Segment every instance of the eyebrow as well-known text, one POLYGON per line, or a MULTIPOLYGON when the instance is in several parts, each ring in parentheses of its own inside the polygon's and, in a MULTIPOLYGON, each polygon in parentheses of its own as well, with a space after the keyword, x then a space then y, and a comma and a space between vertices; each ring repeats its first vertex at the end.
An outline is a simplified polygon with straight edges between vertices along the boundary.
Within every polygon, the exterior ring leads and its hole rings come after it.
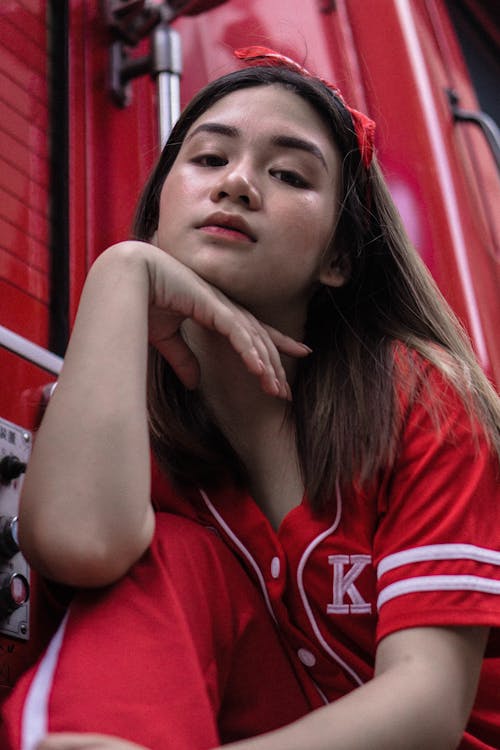
MULTIPOLYGON (((323 154, 317 145, 310 141, 295 136, 283 135, 276 135, 271 138, 271 143, 276 146, 285 148, 301 150, 311 154, 319 160, 327 172, 329 171, 326 161, 323 154)), ((189 140, 200 132, 205 132, 214 133, 234 138, 240 136, 240 130, 236 127, 220 123, 215 123, 207 122, 199 125, 187 136, 186 140, 189 140)))
POLYGON ((283 135, 277 135, 271 139, 273 144, 280 147, 295 149, 304 151, 313 155, 321 162, 327 172, 328 172, 327 164, 322 152, 317 145, 307 140, 293 136, 283 135))

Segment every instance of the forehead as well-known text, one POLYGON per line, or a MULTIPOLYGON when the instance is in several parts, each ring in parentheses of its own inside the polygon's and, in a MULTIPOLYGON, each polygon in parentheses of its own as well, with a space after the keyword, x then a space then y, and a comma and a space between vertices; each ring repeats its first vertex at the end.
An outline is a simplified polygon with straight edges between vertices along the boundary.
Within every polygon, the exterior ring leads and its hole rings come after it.
POLYGON ((220 122, 244 129, 247 133, 265 136, 267 132, 275 131, 308 137, 322 142, 324 146, 336 150, 332 135, 320 116, 306 100, 283 85, 275 84, 255 86, 231 92, 207 109, 189 128, 187 138, 201 124, 208 122, 220 122))

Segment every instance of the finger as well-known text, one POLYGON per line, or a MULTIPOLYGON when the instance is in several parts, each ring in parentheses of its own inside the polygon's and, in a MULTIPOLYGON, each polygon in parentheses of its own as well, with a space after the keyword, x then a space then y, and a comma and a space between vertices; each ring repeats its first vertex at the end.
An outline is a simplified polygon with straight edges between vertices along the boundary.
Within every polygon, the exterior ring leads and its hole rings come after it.
POLYGON ((310 353, 308 347, 271 327, 264 325, 249 312, 235 304, 219 291, 212 288, 197 298, 188 315, 201 325, 214 330, 227 338, 234 349, 238 353, 249 372, 259 377, 264 392, 287 399, 292 397, 278 350, 295 357, 306 356, 310 353))
POLYGON ((226 319, 226 311, 222 310, 220 318, 216 315, 214 322, 217 329, 226 336, 234 349, 238 353, 248 370, 259 377, 263 391, 273 396, 287 399, 290 398, 290 390, 286 381, 286 375, 279 354, 266 329, 249 312, 237 310, 226 319))
POLYGON ((264 365, 263 373, 260 377, 262 385, 264 391, 276 396, 287 399, 288 397, 287 380, 285 371, 283 367, 279 353, 266 330, 260 324, 257 328, 253 322, 250 327, 250 334, 254 340, 254 344, 264 365))
MULTIPOLYGON (((312 352, 308 347, 273 328, 260 322, 250 313, 243 309, 239 309, 242 320, 237 322, 243 329, 248 331, 251 340, 264 366, 260 376, 264 392, 286 399, 291 400, 291 390, 287 380, 287 375, 280 354, 279 347, 285 353, 289 353, 293 356, 306 356, 312 352)), ((239 343, 237 338, 233 338, 233 345, 237 350, 239 343)))
POLYGON ((123 739, 107 735, 80 733, 59 733, 47 735, 45 739, 37 745, 36 750, 148 750, 141 746, 123 739))
MULTIPOLYGON (((273 368, 276 381, 280 387, 280 397, 291 400, 291 391, 287 379, 287 375, 278 349, 275 342, 272 338, 271 333, 274 330, 268 326, 262 325, 261 330, 262 341, 268 351, 270 362, 273 368)), ((283 334, 276 333, 283 338, 283 334)), ((292 339, 292 343, 298 343, 292 339)), ((290 337, 284 337, 286 340, 290 337)))
POLYGON ((312 349, 305 344, 294 339, 293 338, 266 324, 262 324, 266 330, 277 349, 284 354, 295 357, 304 357, 309 355, 312 353, 312 349))
MULTIPOLYGON (((78 734, 63 733, 48 735, 43 741, 38 744, 36 750, 102 750, 106 747, 103 743, 103 739, 96 735, 78 734)), ((109 741, 107 746, 109 750, 109 741)))
POLYGON ((283 363, 281 355, 283 354, 296 358, 302 358, 310 355, 312 351, 308 346, 282 333, 276 329, 266 324, 262 324, 265 333, 263 337, 269 352, 271 362, 273 365, 277 380, 280 385, 280 396, 291 401, 292 397, 291 389, 288 383, 287 376, 283 363))

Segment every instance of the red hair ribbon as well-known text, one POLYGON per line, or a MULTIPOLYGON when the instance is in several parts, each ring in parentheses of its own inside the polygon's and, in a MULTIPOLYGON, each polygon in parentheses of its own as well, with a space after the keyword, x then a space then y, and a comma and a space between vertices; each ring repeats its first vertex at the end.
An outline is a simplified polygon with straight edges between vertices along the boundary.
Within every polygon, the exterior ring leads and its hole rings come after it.
POLYGON ((339 89, 327 80, 313 74, 291 58, 265 47, 256 46, 234 50, 234 55, 239 59, 253 65, 266 65, 286 68, 305 77, 321 81, 325 86, 332 90, 351 115, 363 164, 367 170, 373 158, 374 144, 375 122, 363 113, 347 105, 339 89))

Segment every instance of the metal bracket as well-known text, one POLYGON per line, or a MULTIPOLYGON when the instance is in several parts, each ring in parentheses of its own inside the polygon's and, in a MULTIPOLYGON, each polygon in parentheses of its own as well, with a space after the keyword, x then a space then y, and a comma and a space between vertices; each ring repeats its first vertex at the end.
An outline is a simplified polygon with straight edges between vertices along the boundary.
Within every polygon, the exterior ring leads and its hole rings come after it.
POLYGON ((159 143, 161 149, 180 114, 180 77, 182 70, 181 41, 179 33, 169 26, 169 22, 184 9, 185 3, 168 3, 155 0, 104 0, 102 4, 105 21, 115 38, 111 45, 110 56, 110 91, 113 99, 118 106, 125 107, 131 102, 131 91, 130 82, 137 77, 148 74, 157 82, 159 143), (150 35, 150 45, 148 54, 133 56, 132 49, 143 37, 150 35))
POLYGON ((137 77, 148 73, 156 80, 158 95, 158 116, 160 149, 164 145, 173 126, 180 114, 180 77, 182 72, 181 39, 177 31, 170 27, 170 23, 180 15, 196 15, 222 4, 228 0, 101 0, 102 13, 106 24, 113 36, 110 57, 110 92, 119 107, 125 107, 131 102, 131 93, 130 82, 137 77), (145 55, 132 55, 132 49, 142 39, 150 34, 150 46, 149 53, 145 55))
POLYGON ((127 106, 131 100, 130 80, 148 73, 154 78, 163 73, 180 76, 180 61, 177 54, 169 53, 172 48, 176 50, 180 45, 170 41, 177 33, 167 28, 168 24, 177 14, 171 4, 154 0, 102 0, 101 5, 104 19, 115 40, 111 43, 110 64, 110 92, 116 104, 121 107, 127 106), (145 55, 133 55, 132 48, 149 35, 151 36, 150 51, 145 55))

